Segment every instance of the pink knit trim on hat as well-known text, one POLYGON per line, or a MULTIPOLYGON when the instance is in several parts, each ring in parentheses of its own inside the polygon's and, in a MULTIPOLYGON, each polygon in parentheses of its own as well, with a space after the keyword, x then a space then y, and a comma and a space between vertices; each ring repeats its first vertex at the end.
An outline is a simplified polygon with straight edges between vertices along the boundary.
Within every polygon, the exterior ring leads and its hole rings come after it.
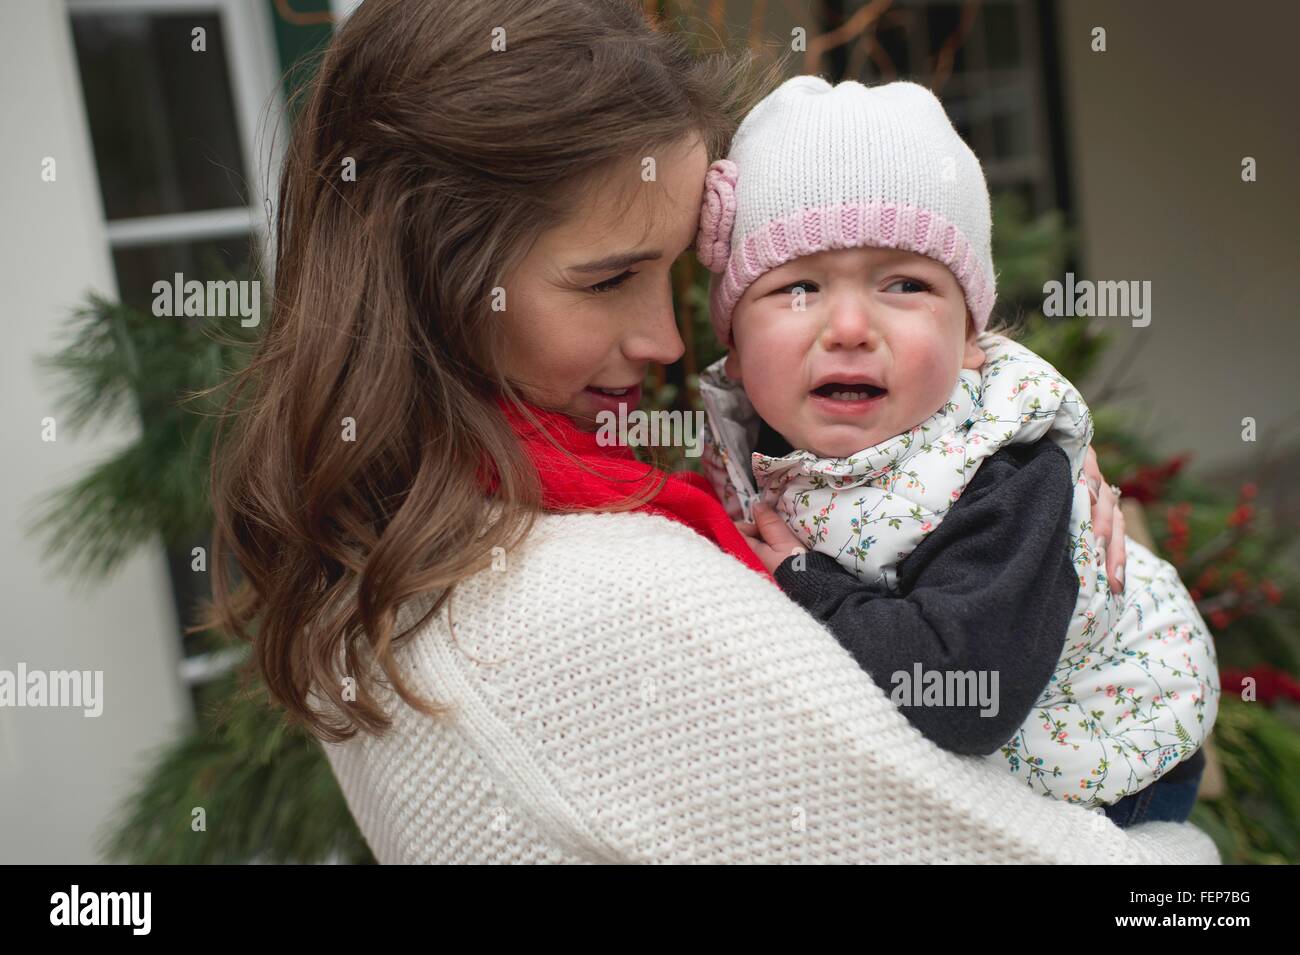
POLYGON ((712 282, 710 314, 720 342, 729 346, 731 318, 735 305, 748 287, 764 273, 797 258, 825 250, 871 246, 901 249, 934 258, 949 268, 961 286, 977 332, 982 332, 988 322, 996 296, 995 277, 981 266, 979 258, 961 231, 941 215, 903 203, 873 201, 845 203, 803 210, 772 221, 747 236, 739 248, 731 248, 724 273, 712 282))
POLYGON ((726 159, 720 159, 711 164, 706 174, 705 190, 696 242, 697 256, 703 265, 711 271, 722 272, 730 257, 730 243, 737 205, 735 192, 738 174, 736 163, 726 159))

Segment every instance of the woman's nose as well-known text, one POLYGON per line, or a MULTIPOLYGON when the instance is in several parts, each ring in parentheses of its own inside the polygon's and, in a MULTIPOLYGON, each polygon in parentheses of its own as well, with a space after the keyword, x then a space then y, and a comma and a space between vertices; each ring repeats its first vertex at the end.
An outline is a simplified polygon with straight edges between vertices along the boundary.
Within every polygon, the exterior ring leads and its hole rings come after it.
POLYGON ((673 304, 671 286, 666 285, 663 294, 659 296, 643 310, 638 311, 633 325, 625 339, 623 350, 625 355, 631 362, 652 362, 666 365, 677 361, 685 353, 685 346, 679 330, 673 304))
POLYGON ((821 337, 823 347, 829 350, 865 347, 873 350, 880 342, 879 336, 869 303, 856 296, 850 296, 831 302, 821 337))

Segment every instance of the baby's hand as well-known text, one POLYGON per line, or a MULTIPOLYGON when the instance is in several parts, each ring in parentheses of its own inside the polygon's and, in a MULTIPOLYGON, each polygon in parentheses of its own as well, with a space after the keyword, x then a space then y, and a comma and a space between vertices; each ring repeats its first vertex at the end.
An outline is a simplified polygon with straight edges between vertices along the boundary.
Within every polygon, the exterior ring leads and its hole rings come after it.
POLYGON ((751 548, 770 573, 775 573, 776 568, 793 554, 804 552, 804 548, 777 513, 765 504, 757 503, 753 507, 755 523, 735 521, 735 526, 745 537, 751 548))

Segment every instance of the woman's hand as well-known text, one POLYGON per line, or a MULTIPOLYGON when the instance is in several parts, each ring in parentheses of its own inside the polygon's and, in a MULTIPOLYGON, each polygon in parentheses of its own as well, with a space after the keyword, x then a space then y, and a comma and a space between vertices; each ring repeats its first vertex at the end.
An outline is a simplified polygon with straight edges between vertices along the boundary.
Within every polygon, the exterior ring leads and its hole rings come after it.
POLYGON ((1113 593, 1122 593, 1124 586, 1124 575, 1126 558, 1124 517, 1119 505, 1119 498, 1101 474, 1095 453, 1090 445, 1087 452, 1084 472, 1089 485, 1092 504, 1094 534, 1106 557, 1106 572, 1113 593))
POLYGON ((756 503, 753 508, 755 522, 734 521, 735 526, 745 537, 751 548, 770 573, 775 573, 776 568, 792 555, 806 551, 803 546, 776 512, 766 504, 756 503))

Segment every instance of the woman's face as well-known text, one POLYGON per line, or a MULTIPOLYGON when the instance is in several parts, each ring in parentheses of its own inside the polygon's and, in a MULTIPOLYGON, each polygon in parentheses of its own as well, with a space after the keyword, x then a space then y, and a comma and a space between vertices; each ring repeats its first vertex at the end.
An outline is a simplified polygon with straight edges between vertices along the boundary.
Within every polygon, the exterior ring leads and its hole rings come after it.
POLYGON ((674 363, 685 351, 674 314, 670 267, 692 244, 696 234, 708 160, 702 143, 684 142, 651 157, 632 157, 589 189, 565 221, 542 235, 506 280, 504 373, 535 404, 567 413, 582 427, 594 430, 599 411, 635 410, 640 400, 640 386, 650 363, 674 363))

